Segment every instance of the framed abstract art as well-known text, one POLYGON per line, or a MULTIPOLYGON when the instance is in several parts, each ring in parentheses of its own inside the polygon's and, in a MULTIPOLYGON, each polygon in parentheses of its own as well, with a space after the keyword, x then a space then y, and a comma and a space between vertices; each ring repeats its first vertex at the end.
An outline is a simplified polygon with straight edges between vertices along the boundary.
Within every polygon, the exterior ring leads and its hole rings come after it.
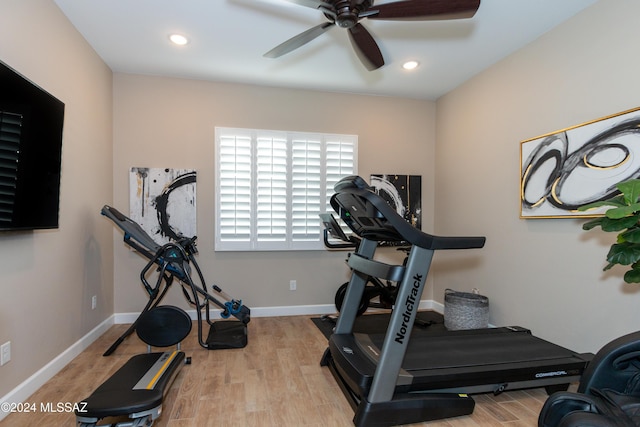
POLYGON ((520 218, 532 218, 590 217, 601 215, 606 209, 584 212, 576 210, 581 206, 612 197, 618 192, 615 184, 629 179, 640 177, 640 108, 636 108, 579 125, 523 141, 520 146, 521 171, 520 176, 520 218))
POLYGON ((157 168, 132 167, 130 171, 130 218, 141 226, 157 243, 162 244, 177 240, 182 236, 189 237, 196 235, 196 171, 187 169, 157 168))
POLYGON ((396 211, 400 215, 412 225, 421 230, 421 195, 422 191, 421 184, 421 176, 417 175, 383 174, 372 174, 370 183, 377 194, 387 201, 396 211))

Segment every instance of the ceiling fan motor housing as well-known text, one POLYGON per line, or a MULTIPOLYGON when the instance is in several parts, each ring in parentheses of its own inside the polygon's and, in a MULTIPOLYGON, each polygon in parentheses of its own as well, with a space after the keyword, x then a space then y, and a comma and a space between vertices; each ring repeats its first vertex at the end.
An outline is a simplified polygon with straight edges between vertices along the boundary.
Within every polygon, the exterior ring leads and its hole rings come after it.
POLYGON ((347 0, 338 0, 333 5, 335 9, 335 24, 342 28, 353 28, 358 22, 360 13, 364 12, 372 5, 373 1, 371 0, 355 1, 355 2, 347 0))

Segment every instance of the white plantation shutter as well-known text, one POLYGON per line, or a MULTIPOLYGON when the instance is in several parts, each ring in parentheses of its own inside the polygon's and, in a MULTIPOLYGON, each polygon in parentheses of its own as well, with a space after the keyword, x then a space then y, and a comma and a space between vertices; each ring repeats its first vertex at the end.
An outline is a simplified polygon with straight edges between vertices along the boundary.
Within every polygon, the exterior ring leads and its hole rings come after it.
POLYGON ((222 135, 218 142, 218 189, 217 194, 218 202, 217 229, 221 240, 229 242, 250 242, 251 234, 251 216, 252 160, 252 150, 250 137, 246 136, 222 135))
POLYGON ((342 138, 339 136, 331 136, 326 143, 326 165, 325 169, 326 181, 326 189, 325 212, 333 212, 330 203, 330 197, 332 196, 334 185, 343 177, 356 174, 356 141, 342 138))
POLYGON ((271 137, 257 137, 257 152, 256 159, 257 165, 256 176, 257 180, 256 193, 257 202, 255 218, 257 222, 256 234, 257 242, 286 242, 287 234, 287 142, 285 138, 271 137))
POLYGON ((301 137, 292 139, 292 164, 291 207, 292 241, 317 241, 320 231, 320 224, 318 215, 323 207, 321 203, 321 187, 323 179, 321 143, 319 139, 309 139, 301 137))
POLYGON ((333 185, 342 177, 357 174, 357 137, 352 135, 331 135, 243 129, 216 128, 216 230, 215 249, 220 251, 239 250, 290 250, 323 249, 322 230, 318 214, 332 210, 328 202, 333 192, 333 185))

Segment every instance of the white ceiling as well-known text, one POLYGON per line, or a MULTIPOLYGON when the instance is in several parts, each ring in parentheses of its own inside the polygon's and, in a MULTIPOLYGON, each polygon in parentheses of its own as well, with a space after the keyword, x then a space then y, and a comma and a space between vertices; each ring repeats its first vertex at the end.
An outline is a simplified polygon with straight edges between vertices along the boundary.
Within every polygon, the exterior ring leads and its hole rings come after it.
MULTIPOLYGON (((294 4, 284 0, 54 0, 64 13, 114 72, 134 73, 318 90, 396 96, 434 100, 592 4, 597 0, 483 0, 474 18, 454 21, 377 21, 365 19, 360 20, 376 39, 387 64, 371 73, 364 68, 353 51, 346 30, 336 27, 298 49, 277 59, 263 58, 263 54, 284 41, 327 20, 320 11, 294 4), (173 32, 185 34, 191 42, 183 47, 173 46, 167 38, 173 32), (421 66, 412 72, 403 71, 400 64, 409 59, 419 60, 421 66)), ((379 0, 376 4, 390 3, 379 0)))

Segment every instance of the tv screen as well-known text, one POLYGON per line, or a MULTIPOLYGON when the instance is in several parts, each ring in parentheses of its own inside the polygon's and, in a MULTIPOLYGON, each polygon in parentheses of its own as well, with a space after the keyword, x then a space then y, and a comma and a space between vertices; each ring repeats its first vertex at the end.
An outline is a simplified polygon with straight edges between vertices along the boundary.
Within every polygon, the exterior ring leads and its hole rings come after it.
POLYGON ((0 61, 0 231, 13 230, 44 229, 59 228, 59 201, 61 165, 62 136, 64 116, 64 104, 5 64, 0 61))

